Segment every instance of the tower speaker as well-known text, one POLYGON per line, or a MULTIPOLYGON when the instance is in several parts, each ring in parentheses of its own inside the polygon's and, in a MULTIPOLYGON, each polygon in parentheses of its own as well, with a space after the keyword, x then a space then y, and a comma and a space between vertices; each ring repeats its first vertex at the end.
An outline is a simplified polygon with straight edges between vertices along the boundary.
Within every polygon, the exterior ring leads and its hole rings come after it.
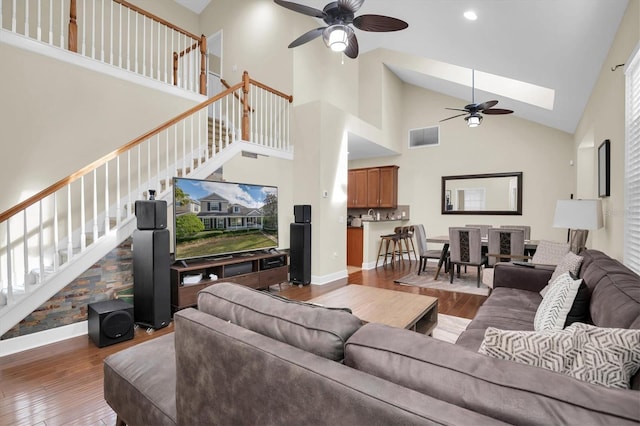
POLYGON ((298 284, 310 284, 311 280, 311 223, 292 223, 290 226, 290 264, 289 268, 290 278, 290 282, 298 284))
POLYGON ((294 219, 295 223, 311 223, 311 205, 294 205, 294 219))
POLYGON ((92 303, 88 305, 88 329, 89 335, 92 340, 99 348, 132 339, 134 335, 134 314, 132 305, 122 300, 109 300, 107 301, 92 303))
POLYGON ((132 247, 133 257, 134 304, 134 319, 137 324, 156 329, 169 325, 171 319, 170 290, 170 264, 169 230, 134 230, 132 247))
POLYGON ((165 229, 167 226, 167 203, 163 200, 137 200, 135 203, 135 213, 137 221, 137 228, 141 230, 148 230, 165 229))

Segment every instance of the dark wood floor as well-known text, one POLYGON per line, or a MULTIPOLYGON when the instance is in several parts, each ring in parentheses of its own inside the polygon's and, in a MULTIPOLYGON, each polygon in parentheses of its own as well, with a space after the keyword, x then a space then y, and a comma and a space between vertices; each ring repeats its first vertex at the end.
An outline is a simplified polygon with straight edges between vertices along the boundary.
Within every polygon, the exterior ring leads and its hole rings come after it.
MULTIPOLYGON (((87 336, 78 337, 24 352, 0 358, 0 425, 36 425, 40 426, 65 425, 114 425, 116 416, 103 399, 103 377, 102 362, 106 356, 144 341, 174 331, 171 325, 148 334, 142 329, 137 329, 133 340, 98 349, 87 336)), ((349 276, 349 283, 384 288, 439 297, 439 313, 468 318, 472 318, 486 297, 481 296, 396 285, 393 280, 408 273, 417 264, 406 262, 401 265, 381 267, 374 270, 353 272, 349 276)), ((346 283, 320 286, 306 286, 302 287, 283 285, 280 294, 297 300, 306 300, 340 287, 346 283)))

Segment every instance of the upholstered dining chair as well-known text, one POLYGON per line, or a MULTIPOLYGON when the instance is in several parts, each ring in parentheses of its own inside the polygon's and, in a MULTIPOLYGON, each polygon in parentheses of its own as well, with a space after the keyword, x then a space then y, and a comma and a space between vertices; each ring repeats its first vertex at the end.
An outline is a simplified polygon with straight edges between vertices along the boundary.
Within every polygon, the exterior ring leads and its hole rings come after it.
POLYGON ((492 225, 474 224, 468 224, 464 226, 467 227, 479 228, 481 231, 481 237, 486 239, 488 235, 488 230, 492 228, 493 227, 492 225))
POLYGON ((460 274, 460 265, 477 267, 477 286, 480 286, 482 267, 487 261, 487 257, 482 254, 482 241, 480 228, 476 227, 449 227, 450 253, 449 261, 450 281, 453 284, 454 266, 457 266, 458 277, 460 274))
POLYGON ((517 229, 507 228, 493 228, 488 231, 488 243, 487 266, 484 270, 482 280, 489 288, 493 288, 493 266, 499 262, 526 261, 532 257, 524 254, 525 248, 525 230, 521 228, 517 229))
MULTIPOLYGON (((416 241, 418 248, 419 264, 417 272, 418 275, 426 270, 427 263, 428 259, 432 259, 439 260, 442 254, 442 250, 429 250, 427 247, 426 237, 426 233, 423 225, 421 224, 413 225, 415 234, 416 241)), ((445 270, 447 269, 448 259, 448 251, 445 260, 445 270)))
POLYGON ((526 241, 531 239, 531 227, 527 225, 501 225, 500 228, 517 229, 522 229, 524 232, 524 240, 526 241))

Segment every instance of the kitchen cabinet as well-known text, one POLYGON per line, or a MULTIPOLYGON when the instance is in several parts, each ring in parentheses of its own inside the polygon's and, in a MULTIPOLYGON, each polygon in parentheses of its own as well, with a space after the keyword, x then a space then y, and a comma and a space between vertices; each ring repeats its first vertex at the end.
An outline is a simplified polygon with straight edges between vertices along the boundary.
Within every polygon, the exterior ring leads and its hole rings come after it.
POLYGON ((358 169, 353 169, 349 171, 348 185, 348 191, 349 199, 347 208, 397 208, 398 178, 398 166, 383 166, 377 167, 358 169))
POLYGON ((347 265, 359 267, 362 267, 363 263, 363 227, 347 227, 347 265))
POLYGON ((367 169, 355 169, 348 172, 348 197, 347 208, 367 208, 367 169))

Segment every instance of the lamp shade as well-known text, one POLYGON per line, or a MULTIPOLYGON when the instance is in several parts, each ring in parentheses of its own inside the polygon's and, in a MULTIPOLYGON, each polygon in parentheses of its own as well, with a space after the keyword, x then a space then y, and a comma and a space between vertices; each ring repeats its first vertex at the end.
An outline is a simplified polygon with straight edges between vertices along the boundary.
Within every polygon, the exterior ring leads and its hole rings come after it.
POLYGON ((573 199, 569 200, 558 200, 556 206, 553 224, 553 228, 561 228, 589 230, 597 229, 603 227, 602 207, 601 200, 597 199, 573 199))

